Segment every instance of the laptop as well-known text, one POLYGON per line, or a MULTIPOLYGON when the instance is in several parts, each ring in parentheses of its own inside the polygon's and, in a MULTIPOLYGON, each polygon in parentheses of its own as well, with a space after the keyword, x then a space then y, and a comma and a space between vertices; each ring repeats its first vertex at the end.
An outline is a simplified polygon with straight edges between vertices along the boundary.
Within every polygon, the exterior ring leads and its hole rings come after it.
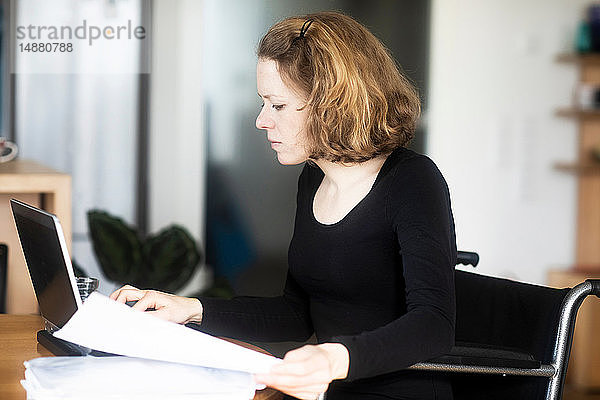
POLYGON ((102 356, 110 354, 86 348, 54 337, 51 332, 61 329, 82 304, 61 224, 56 216, 45 211, 15 199, 11 199, 10 203, 20 242, 45 326, 44 330, 38 331, 37 336, 38 342, 56 355, 91 355, 102 356))

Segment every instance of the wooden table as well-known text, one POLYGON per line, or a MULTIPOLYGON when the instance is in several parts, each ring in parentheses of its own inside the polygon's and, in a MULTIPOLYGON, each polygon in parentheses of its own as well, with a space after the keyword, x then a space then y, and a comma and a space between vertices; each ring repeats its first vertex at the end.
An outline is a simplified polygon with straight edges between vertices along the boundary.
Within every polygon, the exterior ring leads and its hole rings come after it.
MULTIPOLYGON (((53 356, 50 352, 37 343, 36 334, 43 326, 41 317, 36 315, 18 315, 0 314, 0 400, 26 400, 26 393, 20 383, 24 376, 25 367, 22 362, 42 356, 53 356)), ((268 388, 257 393, 253 400, 281 400, 283 396, 280 392, 268 388)))

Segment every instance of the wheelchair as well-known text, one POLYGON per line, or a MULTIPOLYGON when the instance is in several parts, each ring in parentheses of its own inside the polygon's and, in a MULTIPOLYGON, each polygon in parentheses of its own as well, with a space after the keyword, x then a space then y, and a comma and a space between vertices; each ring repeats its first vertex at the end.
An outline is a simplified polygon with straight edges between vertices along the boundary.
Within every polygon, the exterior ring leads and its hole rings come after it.
MULTIPOLYGON (((570 289, 557 289, 486 276, 457 269, 455 275, 456 297, 456 344, 449 353, 440 357, 413 365, 408 369, 449 374, 456 400, 473 399, 535 399, 555 400, 561 399, 569 360, 577 312, 584 299, 592 294, 600 298, 600 280, 588 280, 570 289)), ((477 266, 479 255, 471 252, 458 252, 458 264, 477 266)))
MULTIPOLYGON (((487 276, 460 270, 455 271, 456 310, 455 345, 448 354, 423 362, 415 364, 407 369, 446 375, 451 380, 454 400, 493 400, 497 399, 558 400, 562 398, 577 313, 585 297, 592 295, 600 297, 600 280, 589 279, 572 288, 558 289, 487 276)), ((477 266, 480 256, 473 252, 458 251, 457 264, 477 266)), ((319 400, 327 399, 326 393, 320 396, 319 400)))

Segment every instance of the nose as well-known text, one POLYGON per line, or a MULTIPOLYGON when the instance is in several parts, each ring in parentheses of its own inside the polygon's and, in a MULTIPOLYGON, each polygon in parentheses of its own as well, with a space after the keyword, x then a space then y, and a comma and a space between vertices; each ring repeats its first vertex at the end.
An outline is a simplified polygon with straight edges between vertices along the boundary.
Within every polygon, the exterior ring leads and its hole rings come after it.
POLYGON ((272 129, 274 125, 274 123, 273 119, 268 116, 266 111, 266 107, 263 107, 260 112, 256 119, 256 127, 261 130, 272 129))

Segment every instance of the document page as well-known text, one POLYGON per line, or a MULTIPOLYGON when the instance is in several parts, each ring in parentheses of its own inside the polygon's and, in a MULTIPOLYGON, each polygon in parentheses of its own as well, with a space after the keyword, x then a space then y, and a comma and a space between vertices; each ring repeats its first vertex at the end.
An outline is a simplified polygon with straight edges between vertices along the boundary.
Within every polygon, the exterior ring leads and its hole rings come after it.
POLYGON ((267 373, 272 366, 281 361, 277 358, 251 350, 178 324, 162 320, 149 314, 135 310, 124 304, 116 302, 94 291, 62 329, 54 333, 56 337, 93 349, 127 356, 239 371, 254 373, 267 373))
POLYGON ((59 400, 74 399, 138 399, 149 400, 153 399, 210 400, 251 400, 255 394, 255 384, 250 374, 243 372, 218 369, 145 359, 126 357, 68 357, 41 357, 26 362, 25 380, 20 382, 27 391, 28 399, 55 399, 59 400))

